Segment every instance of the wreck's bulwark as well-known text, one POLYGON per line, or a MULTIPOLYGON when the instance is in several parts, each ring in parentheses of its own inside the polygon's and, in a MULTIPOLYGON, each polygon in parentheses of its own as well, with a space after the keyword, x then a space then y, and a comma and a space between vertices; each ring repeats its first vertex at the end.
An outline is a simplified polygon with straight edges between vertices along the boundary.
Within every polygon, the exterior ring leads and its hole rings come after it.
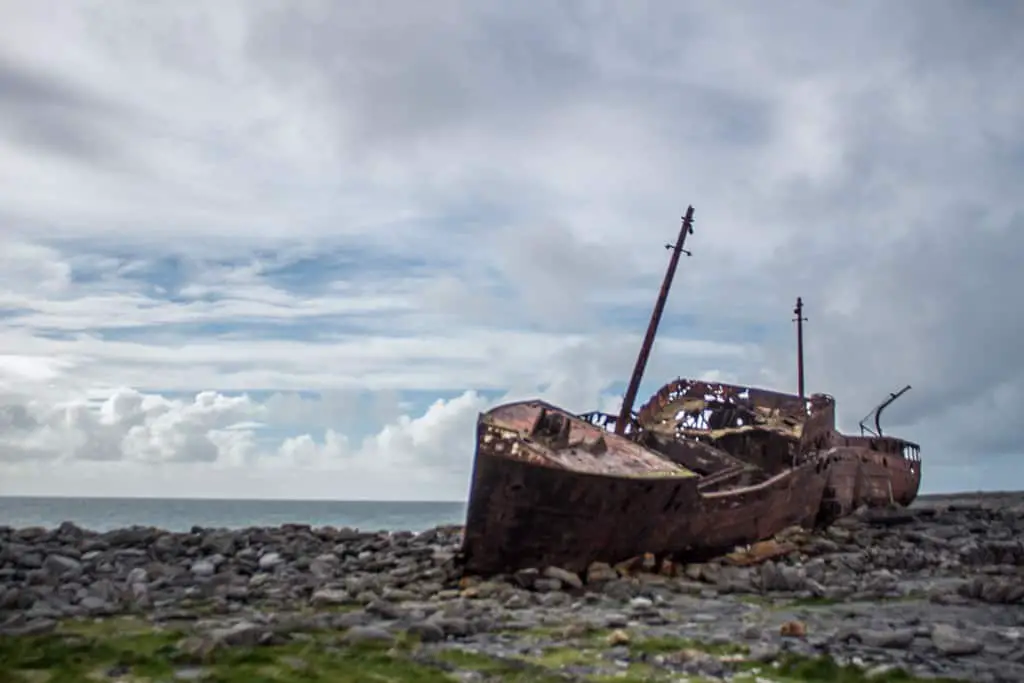
POLYGON ((702 477, 627 438, 609 432, 546 403, 535 401, 504 405, 480 416, 472 485, 463 548, 465 570, 482 574, 551 565, 582 572, 592 561, 616 562, 645 553, 695 558, 726 552, 736 545, 769 537, 790 525, 809 522, 816 516, 825 482, 826 458, 817 459, 752 486, 714 492, 702 492, 702 477))

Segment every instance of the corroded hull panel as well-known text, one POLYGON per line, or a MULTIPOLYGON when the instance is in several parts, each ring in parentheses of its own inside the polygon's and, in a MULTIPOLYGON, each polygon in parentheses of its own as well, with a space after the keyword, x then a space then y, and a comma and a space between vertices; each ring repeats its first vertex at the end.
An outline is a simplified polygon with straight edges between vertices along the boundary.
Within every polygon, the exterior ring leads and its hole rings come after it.
POLYGON ((826 500, 834 500, 835 508, 830 515, 834 517, 845 515, 862 506, 877 507, 892 505, 909 506, 918 494, 921 478, 920 462, 906 459, 895 455, 874 451, 861 447, 841 447, 834 449, 836 460, 830 469, 826 490, 826 500))
POLYGON ((593 561, 617 562, 646 553, 696 558, 730 551, 736 546, 770 537, 790 525, 812 523, 817 513, 827 477, 827 461, 809 463, 755 486, 712 493, 700 492, 700 478, 610 476, 564 469, 492 452, 478 440, 462 553, 465 569, 471 573, 492 574, 527 567, 557 566, 574 571, 582 571, 593 561))

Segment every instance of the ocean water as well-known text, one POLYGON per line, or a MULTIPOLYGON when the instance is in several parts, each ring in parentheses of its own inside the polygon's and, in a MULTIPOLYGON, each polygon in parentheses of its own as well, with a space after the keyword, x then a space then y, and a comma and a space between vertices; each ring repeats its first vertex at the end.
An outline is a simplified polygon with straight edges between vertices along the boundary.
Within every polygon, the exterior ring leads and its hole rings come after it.
POLYGON ((85 529, 102 531, 135 525, 156 527, 174 531, 187 531, 194 526, 232 529, 253 526, 274 526, 289 523, 355 528, 366 531, 399 530, 421 531, 438 525, 463 523, 467 505, 461 502, 299 501, 284 501, 189 499, 0 497, 0 525, 18 528, 31 526, 54 527, 68 520, 85 529))

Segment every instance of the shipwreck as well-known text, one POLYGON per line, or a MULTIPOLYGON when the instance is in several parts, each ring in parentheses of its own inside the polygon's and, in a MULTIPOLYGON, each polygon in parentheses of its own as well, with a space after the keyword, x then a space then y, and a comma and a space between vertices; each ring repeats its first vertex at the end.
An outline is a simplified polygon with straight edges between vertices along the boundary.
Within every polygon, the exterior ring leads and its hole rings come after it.
POLYGON ((581 572, 595 561, 614 563, 649 553, 660 559, 696 561, 728 553, 736 547, 770 538, 789 526, 824 526, 861 506, 908 505, 917 494, 921 474, 919 445, 880 433, 879 414, 904 389, 874 411, 875 431, 863 425, 860 436, 844 435, 835 428, 835 398, 819 393, 804 397, 802 301, 797 301, 799 394, 680 378, 663 386, 635 413, 633 407, 674 276, 688 235, 693 234, 693 206, 686 211, 670 261, 618 416, 594 412, 578 415, 537 399, 499 405, 478 417, 475 454, 461 557, 465 572, 490 575, 528 567, 554 566, 581 572))

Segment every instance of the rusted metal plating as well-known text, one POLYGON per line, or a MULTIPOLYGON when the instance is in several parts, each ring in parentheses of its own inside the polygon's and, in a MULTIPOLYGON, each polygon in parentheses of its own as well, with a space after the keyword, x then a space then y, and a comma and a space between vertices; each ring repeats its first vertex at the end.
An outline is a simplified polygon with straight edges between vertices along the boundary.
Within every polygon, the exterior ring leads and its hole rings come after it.
MULTIPOLYGON (((707 479, 635 442, 538 400, 500 406, 480 416, 472 484, 462 555, 465 570, 486 575, 526 567, 557 566, 580 572, 595 560, 616 562, 647 553, 665 557, 700 559, 730 552, 736 545, 770 537, 790 525, 811 523, 817 515, 828 463, 825 455, 752 485, 717 491, 704 490, 707 479)), ((713 453, 716 449, 703 443, 693 447, 713 453)))

